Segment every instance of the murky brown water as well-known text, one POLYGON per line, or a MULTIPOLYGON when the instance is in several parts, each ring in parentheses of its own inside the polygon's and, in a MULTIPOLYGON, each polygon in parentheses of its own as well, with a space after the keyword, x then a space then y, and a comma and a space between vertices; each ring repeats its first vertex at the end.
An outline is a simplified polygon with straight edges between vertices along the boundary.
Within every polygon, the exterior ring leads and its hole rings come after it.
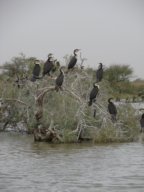
POLYGON ((122 192, 144 192, 144 143, 133 143, 101 145, 78 144, 58 145, 50 145, 46 143, 34 143, 32 137, 24 136, 19 136, 9 133, 0 133, 0 192, 122 192))

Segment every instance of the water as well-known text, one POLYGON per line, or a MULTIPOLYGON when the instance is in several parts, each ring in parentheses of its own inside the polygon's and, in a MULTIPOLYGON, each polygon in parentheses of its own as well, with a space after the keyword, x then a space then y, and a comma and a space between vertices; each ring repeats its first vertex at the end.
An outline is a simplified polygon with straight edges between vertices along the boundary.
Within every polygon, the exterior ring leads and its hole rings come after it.
POLYGON ((32 136, 24 136, 7 133, 0 133, 0 192, 110 192, 144 192, 144 143, 133 143, 115 144, 103 145, 81 144, 70 144, 64 145, 62 144, 52 145, 45 143, 34 143, 32 136))

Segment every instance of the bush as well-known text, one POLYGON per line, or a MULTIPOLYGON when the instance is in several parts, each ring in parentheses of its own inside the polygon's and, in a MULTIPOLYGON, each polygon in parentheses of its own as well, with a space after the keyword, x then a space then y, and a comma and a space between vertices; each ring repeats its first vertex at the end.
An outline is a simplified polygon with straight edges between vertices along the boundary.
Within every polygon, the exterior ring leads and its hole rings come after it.
MULTIPOLYGON (((33 132, 40 125, 47 130, 50 126, 52 121, 55 129, 63 139, 63 142, 76 142, 80 139, 90 139, 94 142, 100 143, 129 141, 135 140, 138 136, 138 127, 134 109, 129 106, 118 106, 118 116, 119 120, 115 123, 111 122, 110 116, 107 110, 107 100, 113 94, 113 90, 109 84, 109 82, 105 80, 99 83, 100 87, 100 92, 95 103, 90 107, 88 106, 89 94, 95 81, 95 72, 91 69, 84 70, 76 68, 65 75, 65 81, 63 87, 63 91, 56 92, 54 88, 55 86, 55 79, 59 72, 57 70, 53 75, 53 79, 47 76, 42 79, 35 82, 34 83, 27 79, 19 89, 15 81, 15 76, 4 74, 0 86, 2 102, 3 101, 5 105, 1 114, 4 124, 8 119, 10 124, 14 120, 17 122, 24 122, 27 127, 28 132, 33 132), (35 118, 37 113, 42 117, 38 120, 35 118), (8 110, 8 106, 11 112, 6 116, 4 115, 8 110), (96 109, 96 116, 94 119, 93 114, 96 109), (37 99, 41 96, 39 100, 37 99)), ((24 57, 22 60, 25 63, 24 57)), ((27 59, 26 59, 26 61, 32 61, 27 59)))

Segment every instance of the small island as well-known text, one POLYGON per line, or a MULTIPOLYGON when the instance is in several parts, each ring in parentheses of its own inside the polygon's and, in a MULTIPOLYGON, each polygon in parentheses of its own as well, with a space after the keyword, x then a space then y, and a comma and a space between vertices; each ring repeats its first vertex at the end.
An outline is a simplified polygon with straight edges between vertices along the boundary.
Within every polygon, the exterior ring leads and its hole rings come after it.
POLYGON ((98 143, 121 142, 127 142, 139 140, 140 130, 140 117, 143 112, 143 108, 136 109, 132 104, 135 103, 143 103, 144 99, 144 81, 139 79, 132 81, 130 80, 133 73, 133 70, 127 65, 112 65, 108 67, 106 65, 102 68, 102 63, 96 65, 95 69, 84 67, 87 60, 80 55, 80 59, 78 62, 76 57, 79 50, 75 49, 73 55, 66 55, 64 58, 66 63, 62 64, 49 54, 47 61, 38 60, 36 57, 27 57, 23 54, 17 57, 12 58, 10 62, 5 63, 1 68, 2 72, 0 76, 0 131, 11 131, 35 135, 34 136, 34 141, 43 141, 53 143, 65 143, 88 142, 98 143), (115 119, 108 111, 108 105, 111 98, 117 110, 115 119), (98 71, 103 69, 102 76, 98 76, 98 71), (97 92, 95 92, 95 85, 97 88, 97 92))

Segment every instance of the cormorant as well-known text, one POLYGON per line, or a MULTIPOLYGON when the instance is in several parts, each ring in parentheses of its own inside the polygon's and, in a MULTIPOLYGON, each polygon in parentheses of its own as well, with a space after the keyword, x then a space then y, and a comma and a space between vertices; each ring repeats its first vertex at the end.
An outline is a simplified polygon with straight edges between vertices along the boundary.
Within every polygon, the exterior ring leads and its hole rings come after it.
POLYGON ((68 65, 68 70, 74 68, 75 64, 76 66, 77 60, 77 53, 81 50, 79 49, 75 49, 73 52, 74 55, 71 59, 68 65))
POLYGON ((33 69, 33 76, 31 80, 32 81, 37 81, 35 80, 41 78, 39 77, 41 69, 40 64, 39 66, 40 62, 39 60, 35 60, 35 65, 33 69))
POLYGON ((102 80, 103 76, 103 64, 101 63, 99 63, 99 66, 97 71, 96 72, 96 82, 100 82, 102 80))
POLYGON ((143 113, 140 120, 141 129, 140 132, 144 132, 144 113, 143 113))
POLYGON ((53 60, 53 55, 51 52, 48 56, 48 58, 46 62, 44 63, 43 72, 43 76, 47 74, 50 76, 51 76, 50 73, 53 68, 54 65, 53 60))
POLYGON ((91 90, 89 100, 89 104, 88 102, 89 106, 93 105, 91 104, 96 101, 96 97, 99 91, 99 85, 95 83, 93 85, 93 89, 91 90))
POLYGON ((61 87, 63 83, 64 79, 64 73, 61 67, 60 69, 60 73, 56 80, 56 84, 55 88, 58 92, 59 89, 63 89, 61 87))
POLYGON ((114 123, 116 120, 117 110, 115 105, 111 100, 114 98, 109 98, 108 101, 108 112, 109 112, 111 116, 111 119, 114 123))

